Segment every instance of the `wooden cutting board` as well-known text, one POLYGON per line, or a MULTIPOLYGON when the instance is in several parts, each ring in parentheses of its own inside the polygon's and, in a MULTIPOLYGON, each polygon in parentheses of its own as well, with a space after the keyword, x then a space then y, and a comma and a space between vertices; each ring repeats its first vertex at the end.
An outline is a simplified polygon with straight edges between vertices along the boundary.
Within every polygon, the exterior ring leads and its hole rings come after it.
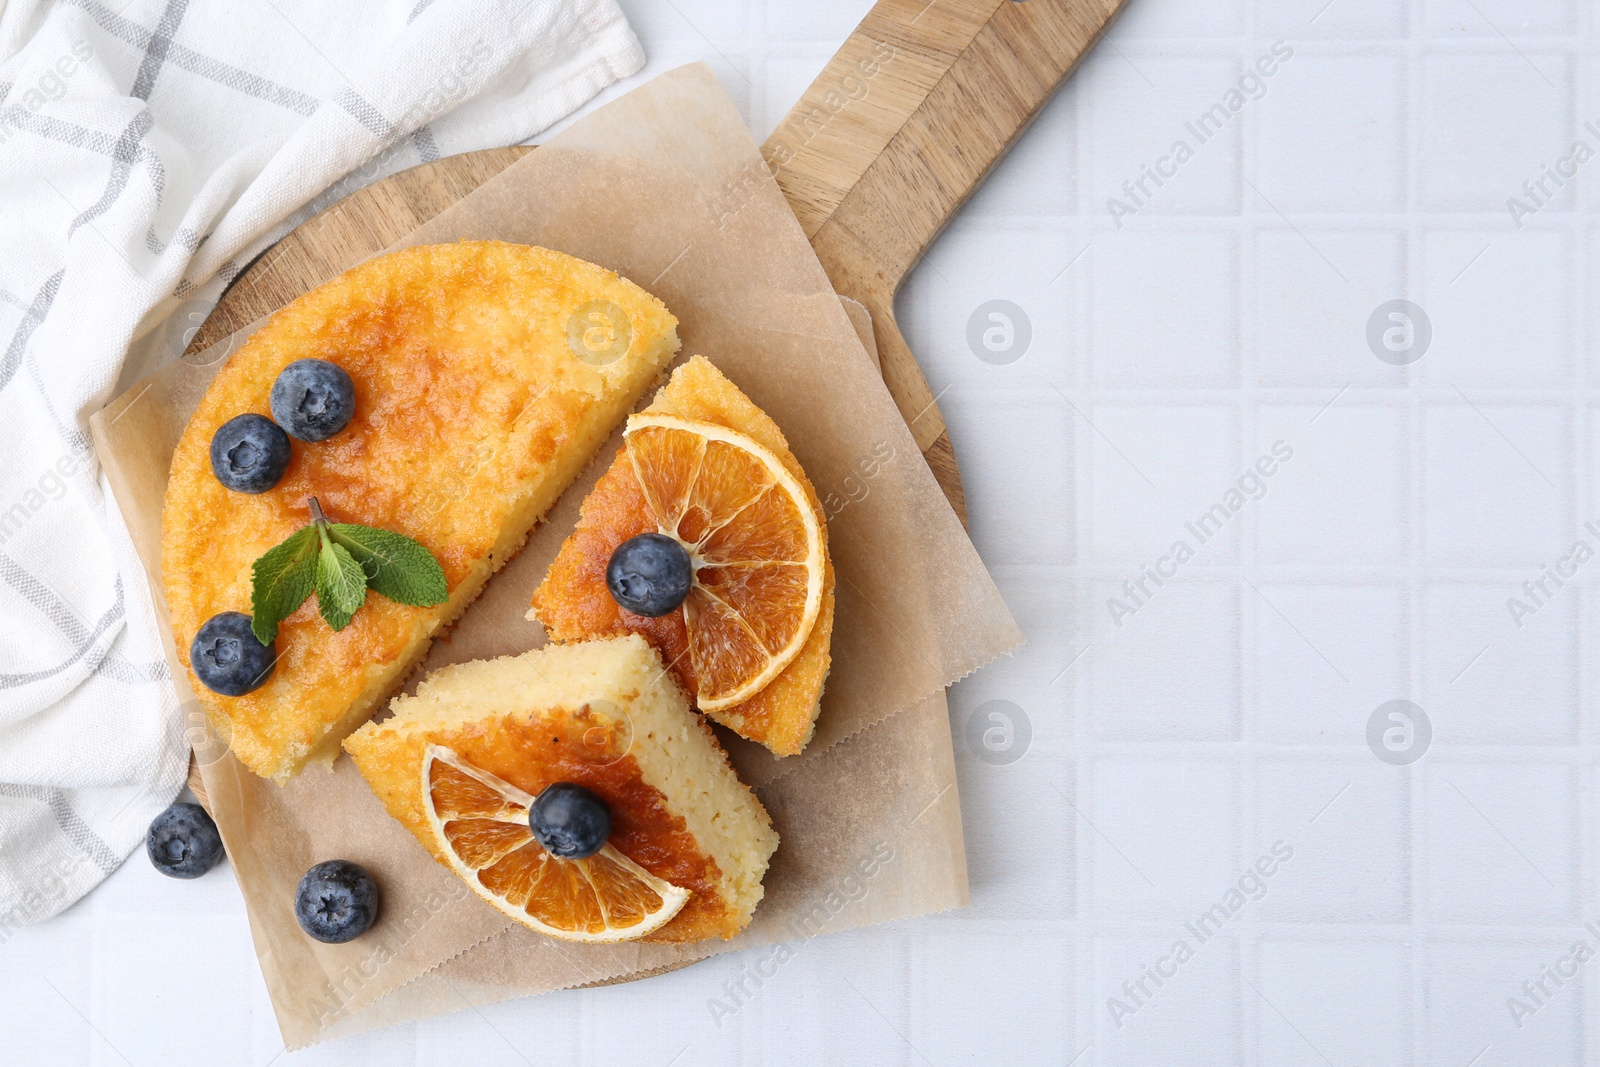
MULTIPOLYGON (((895 323, 894 299, 904 279, 934 239, 1125 4, 1124 0, 879 0, 761 149, 838 292, 857 300, 869 309, 885 381, 940 484, 964 522, 965 504, 955 454, 935 397, 895 323)), ((288 303, 405 236, 533 149, 513 146, 449 157, 393 175, 342 199, 286 236, 241 272, 187 347, 196 353, 288 303)), ((190 785, 205 804, 204 784, 191 764, 190 785)))

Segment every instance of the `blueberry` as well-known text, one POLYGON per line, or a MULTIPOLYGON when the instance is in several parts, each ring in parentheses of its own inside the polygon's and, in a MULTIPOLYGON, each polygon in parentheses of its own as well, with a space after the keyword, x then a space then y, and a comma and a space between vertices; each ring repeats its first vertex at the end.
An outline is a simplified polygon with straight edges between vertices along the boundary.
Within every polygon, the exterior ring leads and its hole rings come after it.
POLYGON ((190 879, 199 877, 213 868, 225 854, 217 826, 207 812, 196 803, 174 803, 152 821, 147 834, 147 852, 152 863, 162 874, 175 878, 190 879))
POLYGON ((659 533, 646 533, 626 540, 615 549, 610 558, 606 572, 607 587, 616 603, 626 610, 647 617, 662 617, 677 609, 689 593, 693 578, 693 569, 688 552, 675 538, 659 533))
POLYGON ((377 919, 378 893, 374 881, 364 868, 346 859, 321 862, 309 869, 299 882, 295 900, 295 915, 303 931, 316 940, 332 944, 348 942, 368 930, 377 919))
POLYGON ((289 364, 277 377, 270 394, 270 405, 274 420, 291 436, 302 441, 315 442, 329 438, 344 429, 353 415, 355 407, 354 385, 348 373, 333 363, 317 359, 300 359, 289 364))
POLYGON ((228 489, 243 493, 258 494, 272 489, 282 477, 290 460, 291 452, 288 435, 277 425, 263 415, 248 413, 236 416, 222 425, 213 436, 210 447, 210 458, 213 471, 219 482, 228 489))
POLYGON ((194 672, 206 687, 217 693, 230 696, 242 696, 258 688, 268 680, 273 672, 276 658, 275 644, 263 646, 251 630, 251 615, 229 611, 213 616, 201 626, 191 645, 190 660, 194 672))
POLYGON ((554 856, 567 859, 583 859, 598 853, 607 841, 611 827, 611 818, 608 806, 598 795, 583 786, 562 781, 546 787, 530 807, 529 818, 532 833, 542 846, 554 856))

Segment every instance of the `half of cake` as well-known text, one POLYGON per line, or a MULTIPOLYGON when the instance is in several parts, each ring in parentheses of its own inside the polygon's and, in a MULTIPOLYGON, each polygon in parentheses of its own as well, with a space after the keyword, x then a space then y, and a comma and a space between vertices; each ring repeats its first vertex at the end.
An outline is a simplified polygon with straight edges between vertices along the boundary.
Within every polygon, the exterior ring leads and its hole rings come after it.
POLYGON ((533 596, 531 613, 557 642, 638 632, 654 644, 679 682, 705 714, 781 756, 799 753, 811 738, 830 661, 835 581, 820 501, 776 424, 708 360, 697 355, 676 369, 645 411, 630 418, 623 448, 582 505, 579 521, 533 596), (608 581, 608 568, 618 547, 649 534, 669 538, 686 551, 693 580, 681 605, 658 615, 638 614, 620 605, 608 581))
POLYGON ((671 942, 731 937, 747 925, 762 894, 762 879, 779 839, 759 801, 736 777, 721 748, 648 644, 637 636, 544 647, 518 656, 448 666, 426 676, 415 694, 392 701, 393 717, 363 726, 343 745, 386 809, 440 862, 454 870, 482 898, 531 929, 576 941, 640 939, 671 942), (609 810, 610 830, 604 850, 590 859, 559 859, 533 838, 528 807, 546 790, 560 782, 596 793, 609 810))
POLYGON ((222 368, 195 411, 174 454, 163 516, 163 579, 172 628, 193 689, 237 757, 256 774, 283 781, 314 759, 332 760, 341 741, 402 681, 441 628, 451 623, 525 540, 528 533, 670 361, 678 346, 675 319, 656 298, 607 269, 548 249, 490 241, 414 247, 373 259, 294 301, 273 316, 222 368), (188 660, 191 643, 208 619, 252 611, 252 563, 308 523, 313 496, 331 521, 380 528, 421 542, 443 569, 447 599, 432 606, 410 606, 373 594, 338 632, 322 620, 312 597, 278 627, 270 676, 254 690, 231 696, 204 687, 188 660), (323 440, 295 440, 280 481, 262 492, 237 492, 221 485, 208 450, 219 427, 242 414, 271 417, 273 383, 290 363, 325 360, 346 372, 354 387, 354 411, 346 427, 323 440))

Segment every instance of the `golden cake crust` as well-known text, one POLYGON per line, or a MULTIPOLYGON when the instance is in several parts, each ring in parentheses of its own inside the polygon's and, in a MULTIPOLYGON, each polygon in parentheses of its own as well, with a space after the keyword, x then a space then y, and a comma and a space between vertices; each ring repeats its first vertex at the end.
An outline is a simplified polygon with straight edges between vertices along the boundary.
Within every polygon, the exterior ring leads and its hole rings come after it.
MULTIPOLYGON (((625 450, 619 454, 582 505, 579 524, 565 542, 533 598, 532 614, 558 642, 638 632, 653 644, 691 698, 697 690, 682 610, 652 619, 621 610, 606 588, 605 570, 614 549, 629 538, 656 528, 625 450)), ((796 658, 755 696, 730 708, 707 714, 747 738, 762 744, 779 756, 798 754, 810 740, 829 668, 836 578, 823 538, 825 564, 822 606, 812 630, 796 658)), ((802 485, 815 515, 823 516, 819 499, 776 424, 706 358, 696 355, 677 369, 646 410, 724 426, 746 435, 776 455, 802 485)))
POLYGON ((390 529, 418 540, 434 554, 445 571, 451 599, 433 608, 408 607, 371 593, 348 627, 336 634, 318 616, 314 596, 280 626, 275 673, 264 686, 240 698, 214 694, 189 672, 190 685, 241 762, 260 775, 283 780, 312 759, 336 755, 338 741, 363 720, 421 657, 435 632, 455 618, 503 563, 670 359, 677 346, 675 319, 656 298, 604 268, 546 249, 494 241, 409 248, 360 265, 282 309, 231 358, 203 397, 174 454, 163 519, 163 578, 175 639, 183 661, 201 623, 223 610, 250 611, 251 563, 308 521, 307 497, 316 496, 331 519, 390 529), (246 411, 270 416, 269 390, 282 367, 306 356, 329 360, 347 370, 355 384, 356 412, 348 428, 323 443, 292 442, 293 458, 279 486, 258 496, 228 491, 209 468, 209 442, 220 424, 246 411), (569 342, 570 322, 598 300, 627 317, 627 352, 605 363, 579 358, 569 342))

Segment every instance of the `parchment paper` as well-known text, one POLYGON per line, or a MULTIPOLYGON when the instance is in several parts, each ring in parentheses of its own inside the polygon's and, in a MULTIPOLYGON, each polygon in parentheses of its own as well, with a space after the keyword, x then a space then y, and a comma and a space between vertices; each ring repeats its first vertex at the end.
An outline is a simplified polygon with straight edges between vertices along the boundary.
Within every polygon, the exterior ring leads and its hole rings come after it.
MULTIPOLYGON (((942 688, 1020 642, 1020 634, 907 430, 802 232, 732 105, 703 64, 665 74, 575 124, 407 238, 403 245, 488 237, 548 246, 609 266, 658 295, 679 318, 684 355, 705 354, 776 419, 824 500, 839 588, 832 669, 815 738, 805 754, 782 761, 721 731, 742 776, 762 793, 783 837, 755 923, 737 940, 686 946, 583 946, 554 941, 516 926, 473 896, 384 813, 346 757, 279 788, 246 772, 213 736, 197 747, 210 800, 247 904, 256 948, 286 1043, 295 1048, 373 1022, 394 1022, 483 1002, 647 971, 721 951, 964 904, 965 864, 942 688), (374 930, 345 946, 324 946, 303 936, 292 916, 293 888, 306 867, 333 856, 362 862, 380 882, 382 913, 374 930), (869 862, 880 846, 893 856, 869 862)), ((95 443, 159 604, 160 509, 172 450, 207 384, 253 327, 140 383, 92 419, 95 443)), ((544 641, 539 626, 524 619, 531 594, 575 520, 582 499, 621 444, 618 434, 426 662, 426 667, 526 650, 544 641)))

